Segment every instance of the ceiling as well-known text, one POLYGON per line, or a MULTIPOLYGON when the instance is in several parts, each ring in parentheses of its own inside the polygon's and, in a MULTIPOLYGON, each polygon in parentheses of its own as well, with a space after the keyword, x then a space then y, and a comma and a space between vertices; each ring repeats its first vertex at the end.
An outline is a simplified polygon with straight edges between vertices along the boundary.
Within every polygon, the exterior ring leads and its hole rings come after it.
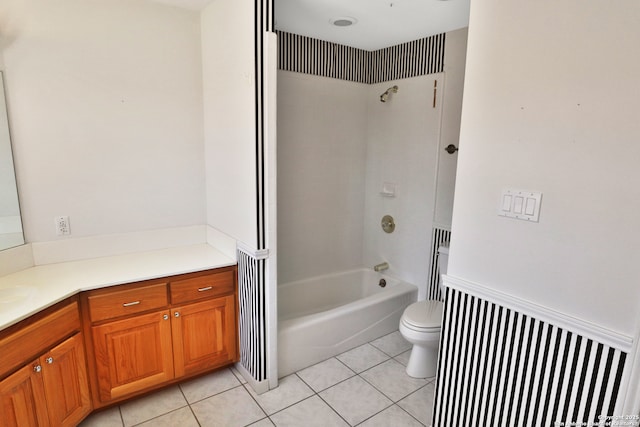
MULTIPOLYGON (((291 0, 275 0, 275 10, 276 29, 367 50, 375 50, 468 26, 470 0, 291 0), (338 27, 330 23, 337 18, 355 18, 355 24, 347 27, 338 27)), ((195 10, 199 10, 214 0, 156 0, 154 1, 195 10)))
POLYGON ((275 0, 276 29, 338 43, 371 51, 468 26, 470 0, 450 0, 446 1, 432 0, 275 0), (344 17, 354 18, 358 21, 350 27, 338 27, 331 24, 332 19, 344 17))

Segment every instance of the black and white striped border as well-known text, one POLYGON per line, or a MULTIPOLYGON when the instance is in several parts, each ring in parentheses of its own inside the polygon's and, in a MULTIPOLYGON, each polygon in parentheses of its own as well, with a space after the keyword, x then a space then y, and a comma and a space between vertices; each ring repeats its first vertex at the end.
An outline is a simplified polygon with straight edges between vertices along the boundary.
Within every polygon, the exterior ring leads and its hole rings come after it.
POLYGON ((441 72, 444 68, 445 33, 374 51, 368 51, 308 37, 280 31, 278 33, 279 57, 279 69, 283 70, 339 79, 361 83, 371 84, 441 72))
POLYGON ((266 148, 267 122, 266 124, 268 64, 266 60, 265 39, 267 33, 272 32, 274 27, 273 0, 255 0, 255 24, 254 57, 256 82, 255 87, 255 150, 256 172, 256 234, 257 250, 247 249, 239 244, 237 250, 238 272, 240 356, 240 364, 253 378, 258 383, 268 379, 267 335, 266 330, 267 321, 266 302, 266 266, 268 255, 266 233, 267 235, 266 148))
POLYGON ((369 83, 373 84, 387 81, 407 78, 442 72, 444 69, 445 33, 371 52, 369 71, 369 83))
POLYGON ((265 147, 266 129, 265 114, 267 110, 266 83, 266 53, 264 47, 265 33, 273 31, 274 16, 273 11, 273 0, 255 0, 255 39, 254 43, 255 55, 254 59, 256 80, 255 89, 255 116, 256 142, 255 146, 256 166, 256 190, 257 245, 259 250, 266 248, 266 212, 267 204, 266 200, 265 181, 265 147))
POLYGON ((440 284, 441 280, 438 261, 438 248, 444 243, 449 243, 451 236, 451 231, 444 228, 434 227, 432 231, 432 242, 429 272, 429 282, 427 292, 427 300, 436 300, 443 301, 443 296, 440 289, 440 284))
POLYGON ((237 250, 238 270, 239 314, 240 356, 240 363, 258 383, 267 379, 266 334, 266 309, 265 284, 266 256, 259 256, 239 246, 237 250))
POLYGON ((327 77, 337 78, 360 83, 368 83, 367 65, 370 53, 364 50, 358 49, 290 33, 278 31, 278 49, 279 53, 278 68, 282 70, 327 77))
POLYGON ((552 324, 453 288, 447 287, 446 293, 434 403, 433 426, 468 426, 473 425, 494 426, 552 426, 557 422, 597 425, 600 416, 612 415, 616 404, 627 353, 552 324))

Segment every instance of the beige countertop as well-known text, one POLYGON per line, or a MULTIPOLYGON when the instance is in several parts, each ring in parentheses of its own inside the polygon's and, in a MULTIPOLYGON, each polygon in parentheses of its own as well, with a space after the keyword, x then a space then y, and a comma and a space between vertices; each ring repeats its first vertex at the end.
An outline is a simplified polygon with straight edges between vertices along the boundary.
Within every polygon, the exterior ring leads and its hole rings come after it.
POLYGON ((207 244, 200 244, 153 251, 37 266, 8 275, 0 277, 0 330, 16 323, 66 298, 82 291, 168 276, 234 265, 235 261, 207 244))

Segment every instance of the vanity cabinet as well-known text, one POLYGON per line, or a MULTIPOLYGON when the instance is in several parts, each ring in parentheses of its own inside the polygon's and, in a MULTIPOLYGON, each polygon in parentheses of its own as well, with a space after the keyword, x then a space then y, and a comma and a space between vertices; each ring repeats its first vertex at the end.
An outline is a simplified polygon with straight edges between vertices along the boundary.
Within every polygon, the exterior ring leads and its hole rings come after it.
POLYGON ((236 266, 86 292, 81 298, 84 314, 87 318, 87 332, 91 337, 88 350, 95 366, 93 382, 95 407, 103 406, 167 384, 235 362, 238 358, 236 278, 236 266))
POLYGON ((3 362, 0 378, 5 378, 0 381, 0 426, 75 426, 92 411, 83 339, 80 327, 77 301, 74 301, 28 321, 14 330, 4 332, 0 338, 0 352, 3 362), (23 364, 32 357, 31 363, 23 364))
POLYGON ((92 334, 100 401, 105 402, 132 394, 137 391, 168 382, 174 378, 171 330, 168 310, 164 310, 107 323, 92 328, 92 334))

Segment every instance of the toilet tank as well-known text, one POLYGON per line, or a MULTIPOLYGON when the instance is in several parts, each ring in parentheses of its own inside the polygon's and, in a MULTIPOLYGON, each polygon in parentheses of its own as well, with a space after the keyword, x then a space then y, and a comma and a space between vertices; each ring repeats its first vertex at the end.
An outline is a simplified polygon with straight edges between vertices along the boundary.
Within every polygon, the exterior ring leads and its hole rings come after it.
POLYGON ((443 275, 447 273, 448 259, 449 253, 449 246, 448 242, 447 242, 438 247, 438 260, 439 274, 443 275))
POLYGON ((442 296, 444 296, 445 289, 443 287, 442 282, 443 284, 442 275, 447 274, 448 265, 449 249, 449 243, 447 242, 438 247, 438 268, 440 276, 439 275, 438 286, 442 296))

